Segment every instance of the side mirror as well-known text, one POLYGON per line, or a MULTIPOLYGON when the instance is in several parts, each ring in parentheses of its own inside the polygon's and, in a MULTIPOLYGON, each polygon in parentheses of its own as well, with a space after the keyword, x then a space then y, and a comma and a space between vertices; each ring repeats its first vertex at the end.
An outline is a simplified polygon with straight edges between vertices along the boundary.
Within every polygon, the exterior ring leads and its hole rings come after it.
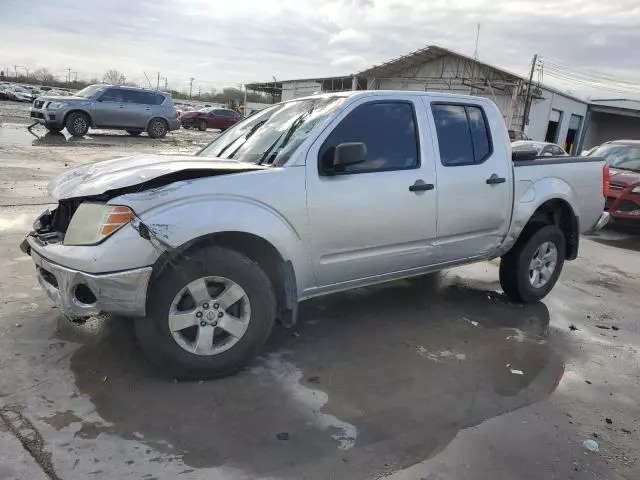
POLYGON ((348 142, 340 144, 335 147, 333 162, 333 169, 339 172, 340 171, 344 170, 344 167, 361 163, 366 160, 367 152, 367 148, 365 144, 361 142, 348 142))

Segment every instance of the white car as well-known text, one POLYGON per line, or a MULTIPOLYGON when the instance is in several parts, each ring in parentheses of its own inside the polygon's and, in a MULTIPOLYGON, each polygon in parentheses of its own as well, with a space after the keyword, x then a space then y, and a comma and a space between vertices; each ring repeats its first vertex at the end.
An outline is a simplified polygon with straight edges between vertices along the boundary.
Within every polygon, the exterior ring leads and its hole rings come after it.
POLYGON ((536 157, 555 157, 568 156, 568 153, 561 147, 554 143, 533 141, 526 141, 518 141, 512 142, 512 151, 531 151, 536 150, 536 157))
POLYGON ((32 96, 31 92, 22 87, 18 86, 13 86, 6 90, 6 91, 10 99, 17 101, 28 102, 32 102, 32 96))

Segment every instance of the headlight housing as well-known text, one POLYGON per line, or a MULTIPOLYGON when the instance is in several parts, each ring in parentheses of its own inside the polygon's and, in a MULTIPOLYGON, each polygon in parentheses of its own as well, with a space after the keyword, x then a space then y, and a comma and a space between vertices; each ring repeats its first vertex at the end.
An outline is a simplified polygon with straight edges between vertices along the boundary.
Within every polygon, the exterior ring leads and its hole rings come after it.
POLYGON ((53 101, 48 104, 47 109, 54 110, 64 107, 67 104, 64 102, 59 102, 53 101))
POLYGON ((632 187, 631 193, 638 194, 640 194, 640 185, 638 185, 633 188, 632 187))
POLYGON ((111 205, 96 203, 85 202, 78 207, 71 220, 64 238, 63 245, 91 245, 99 243, 133 220, 135 215, 131 209, 125 206, 111 205))

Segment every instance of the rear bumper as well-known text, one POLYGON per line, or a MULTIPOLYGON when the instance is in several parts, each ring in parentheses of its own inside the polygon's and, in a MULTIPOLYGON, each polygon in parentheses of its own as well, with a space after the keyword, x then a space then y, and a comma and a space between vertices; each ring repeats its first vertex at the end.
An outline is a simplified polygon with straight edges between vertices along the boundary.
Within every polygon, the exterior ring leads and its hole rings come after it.
POLYGON ((142 318, 146 313, 146 300, 147 288, 153 267, 146 267, 113 273, 93 274, 71 269, 52 262, 41 255, 35 250, 40 247, 30 236, 27 240, 28 248, 23 243, 22 249, 28 250, 36 267, 38 281, 45 292, 56 304, 66 316, 73 318, 82 318, 102 313, 110 313, 142 318))
POLYGON ((598 220, 586 233, 594 233, 603 228, 610 221, 610 217, 609 212, 603 212, 598 220))
POLYGON ((181 123, 179 119, 173 119, 168 121, 170 131, 174 131, 180 129, 181 127, 181 123))

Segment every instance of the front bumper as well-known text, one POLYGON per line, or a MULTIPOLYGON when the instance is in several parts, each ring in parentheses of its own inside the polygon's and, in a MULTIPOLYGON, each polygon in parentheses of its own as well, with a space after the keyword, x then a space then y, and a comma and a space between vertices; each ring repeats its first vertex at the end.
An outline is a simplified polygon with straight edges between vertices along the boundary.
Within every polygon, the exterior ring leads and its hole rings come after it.
POLYGON ((152 267, 146 267, 113 273, 97 274, 91 274, 67 268, 49 261, 35 250, 39 246, 32 238, 27 237, 28 246, 20 247, 29 252, 36 266, 38 281, 45 292, 58 306, 65 315, 72 318, 83 318, 102 313, 111 313, 134 317, 144 317, 145 313, 147 288, 152 271, 152 267))
POLYGON ((48 110, 44 108, 39 109, 34 107, 30 108, 30 116, 32 120, 44 125, 49 125, 59 127, 61 128, 64 127, 63 122, 64 115, 62 110, 48 110))

